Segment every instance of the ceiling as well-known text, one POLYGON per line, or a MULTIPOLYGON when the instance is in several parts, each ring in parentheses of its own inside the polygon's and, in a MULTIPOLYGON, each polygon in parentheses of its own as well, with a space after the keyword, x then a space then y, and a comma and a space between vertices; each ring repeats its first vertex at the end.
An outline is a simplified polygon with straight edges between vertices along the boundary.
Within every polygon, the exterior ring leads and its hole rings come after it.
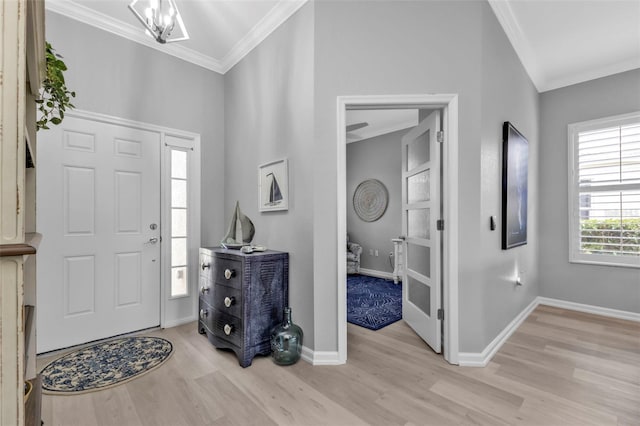
MULTIPOLYGON (((640 0, 489 0, 490 5, 538 91, 542 92, 633 69, 640 68, 640 0)), ((46 0, 47 9, 116 34, 219 73, 224 74, 309 0, 175 0, 191 37, 187 41, 161 45, 145 34, 140 24, 127 8, 128 0, 46 0)), ((360 140, 408 127, 417 119, 416 112, 404 110, 369 111, 349 111, 347 123, 367 122, 368 126, 348 134, 348 141, 360 140)))
POLYGON ((488 0, 491 6, 534 84, 540 92, 546 91, 634 69, 640 68, 640 0, 488 0))
MULTIPOLYGON (((541 92, 640 67, 640 0, 488 0, 491 6, 537 89, 541 92)), ((130 0, 46 0, 47 9, 81 21, 220 73, 225 73, 309 0, 175 0, 191 37, 187 41, 163 45, 144 34, 140 24, 126 6, 130 0)))
POLYGON ((161 45, 144 33, 143 27, 128 8, 129 0, 46 0, 46 9, 80 21, 198 65, 216 72, 224 74, 300 8, 308 0, 175 0, 191 39, 185 41, 161 45))
POLYGON ((347 137, 346 142, 350 143, 366 139, 400 130, 407 129, 418 124, 418 109, 394 109, 374 110, 368 109, 366 110, 348 110, 345 117, 347 126, 359 123, 367 123, 367 125, 359 129, 347 132, 347 137))

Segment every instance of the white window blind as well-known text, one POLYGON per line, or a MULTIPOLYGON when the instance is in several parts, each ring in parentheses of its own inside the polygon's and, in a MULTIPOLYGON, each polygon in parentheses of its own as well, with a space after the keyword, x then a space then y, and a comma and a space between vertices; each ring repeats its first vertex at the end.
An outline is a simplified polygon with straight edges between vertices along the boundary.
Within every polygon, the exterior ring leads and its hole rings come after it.
POLYGON ((569 136, 571 169, 569 186, 572 208, 570 208, 571 261, 640 267, 640 113, 614 117, 569 125, 569 136))

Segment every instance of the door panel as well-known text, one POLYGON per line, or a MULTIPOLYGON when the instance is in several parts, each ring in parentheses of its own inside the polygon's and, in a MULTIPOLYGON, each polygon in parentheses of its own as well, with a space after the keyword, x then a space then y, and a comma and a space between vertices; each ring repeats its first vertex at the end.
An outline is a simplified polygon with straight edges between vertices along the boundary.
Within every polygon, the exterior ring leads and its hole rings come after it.
POLYGON ((95 170, 90 168, 63 166, 64 172, 63 194, 64 200, 64 215, 65 233, 68 235, 77 234, 94 235, 95 202, 94 198, 95 190, 95 170))
POLYGON ((67 318, 82 314, 93 313, 95 310, 94 302, 95 286, 95 256, 68 256, 63 259, 64 265, 63 286, 64 284, 64 317, 67 318))
POLYGON ((64 123, 39 134, 39 148, 37 208, 38 229, 44 236, 39 252, 37 267, 38 279, 38 299, 47 303, 38 303, 38 353, 53 350, 158 325, 160 321, 160 244, 151 240, 160 236, 160 228, 151 229, 151 224, 160 224, 160 133, 73 117, 66 117, 64 123))
POLYGON ((403 166, 402 183, 403 233, 406 237, 402 247, 405 257, 405 267, 403 273, 403 318, 435 352, 441 352, 441 322, 437 317, 438 310, 441 306, 440 254, 441 240, 440 232, 435 228, 440 214, 440 150, 436 136, 440 128, 440 111, 435 111, 406 134, 402 140, 402 152, 403 166))

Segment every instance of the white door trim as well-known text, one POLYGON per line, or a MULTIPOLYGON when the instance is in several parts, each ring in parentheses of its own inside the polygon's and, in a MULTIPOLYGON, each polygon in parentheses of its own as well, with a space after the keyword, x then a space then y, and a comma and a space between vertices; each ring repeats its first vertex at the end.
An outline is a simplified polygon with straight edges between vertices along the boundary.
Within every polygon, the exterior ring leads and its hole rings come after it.
MULTIPOLYGON (((166 136, 174 136, 180 138, 193 140, 194 146, 194 162, 193 179, 189 202, 192 215, 191 219, 193 226, 190 230, 193 234, 191 244, 197 248, 190 251, 190 265, 194 265, 192 273, 195 277, 191 279, 192 290, 190 295, 193 299, 192 315, 184 318, 166 318, 166 306, 170 292, 167 287, 170 283, 168 274, 166 250, 162 245, 161 256, 162 261, 161 268, 160 314, 160 327, 164 328, 176 326, 197 319, 197 304, 198 300, 197 283, 198 248, 200 244, 200 202, 201 187, 200 164, 200 135, 196 133, 175 129, 157 125, 89 111, 75 109, 64 113, 68 116, 155 132, 161 134, 161 162, 160 166, 161 174, 158 178, 162 181, 160 185, 162 205, 161 210, 161 221, 166 220, 164 196, 166 182, 170 173, 165 164, 166 136)), ((161 227, 161 237, 164 242, 170 241, 170 236, 166 234, 168 227, 161 227)))
POLYGON ((194 321, 198 319, 197 309, 198 305, 199 255, 201 228, 201 210, 200 199, 201 189, 200 136, 184 136, 187 134, 171 130, 162 134, 161 165, 161 177, 163 184, 166 189, 162 191, 161 200, 162 207, 161 212, 162 223, 169 224, 171 207, 169 185, 171 174, 168 158, 172 148, 182 148, 186 151, 190 151, 188 170, 188 226, 188 239, 190 243, 188 249, 188 293, 183 296, 171 296, 171 279, 170 275, 171 267, 171 227, 167 226, 162 226, 162 239, 165 243, 162 247, 162 285, 161 308, 161 328, 168 328, 194 321))
POLYGON ((443 235, 444 248, 443 257, 443 306, 445 313, 443 336, 444 350, 444 357, 450 364, 458 364, 459 346, 458 313, 458 135, 458 94, 434 94, 432 95, 337 96, 337 267, 338 363, 345 363, 347 359, 346 281, 346 211, 346 110, 351 109, 432 108, 443 108, 443 127, 445 138, 443 149, 443 218, 445 222, 445 229, 443 235))

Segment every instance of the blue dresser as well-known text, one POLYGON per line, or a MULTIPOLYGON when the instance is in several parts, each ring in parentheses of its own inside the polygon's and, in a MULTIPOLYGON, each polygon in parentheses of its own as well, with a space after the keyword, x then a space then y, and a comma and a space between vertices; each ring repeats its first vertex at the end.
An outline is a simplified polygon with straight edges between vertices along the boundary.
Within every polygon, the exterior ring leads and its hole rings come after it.
POLYGON ((256 354, 269 355, 271 351, 270 344, 270 333, 272 328, 283 321, 283 312, 288 303, 288 278, 289 258, 288 253, 269 250, 264 252, 245 254, 237 250, 217 248, 200 248, 200 288, 198 332, 205 335, 213 345, 221 349, 229 349, 235 352, 242 367, 250 366, 256 354))

